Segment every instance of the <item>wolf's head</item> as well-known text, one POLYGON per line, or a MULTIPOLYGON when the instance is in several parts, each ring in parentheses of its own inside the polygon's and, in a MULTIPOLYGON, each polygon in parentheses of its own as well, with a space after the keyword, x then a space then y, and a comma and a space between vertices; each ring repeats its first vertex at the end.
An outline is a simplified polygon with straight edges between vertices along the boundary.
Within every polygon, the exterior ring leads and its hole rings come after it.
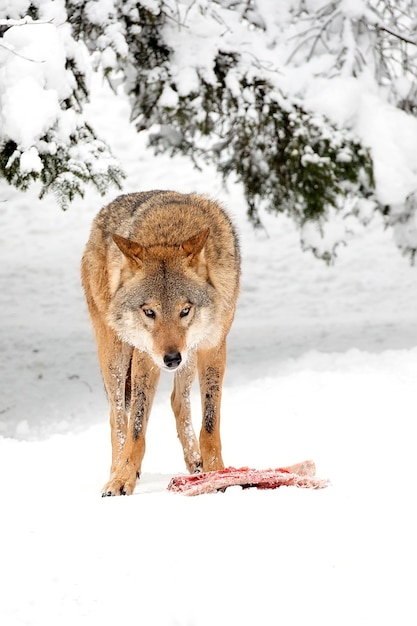
POLYGON ((119 271, 113 276, 112 297, 108 315, 108 323, 117 333, 120 339, 149 354, 160 368, 174 370, 186 361, 188 354, 201 344, 215 344, 217 334, 214 322, 214 288, 210 282, 204 249, 210 230, 205 229, 178 245, 153 245, 147 247, 118 235, 112 236, 123 256, 119 271))

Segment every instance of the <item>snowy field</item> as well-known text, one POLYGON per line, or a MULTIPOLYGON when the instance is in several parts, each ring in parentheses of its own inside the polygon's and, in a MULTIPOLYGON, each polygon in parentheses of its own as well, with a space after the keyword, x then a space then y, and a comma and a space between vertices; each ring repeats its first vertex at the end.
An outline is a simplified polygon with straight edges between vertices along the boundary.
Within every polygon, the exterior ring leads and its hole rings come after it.
MULTIPOLYGON (((196 172, 186 160, 154 157, 144 149, 144 139, 132 133, 126 121, 127 108, 110 97, 90 112, 95 124, 111 140, 128 173, 124 191, 164 188, 205 193, 224 201, 236 219, 240 231, 243 256, 242 294, 230 339, 222 418, 223 449, 226 464, 266 468, 314 458, 319 476, 333 481, 330 487, 319 492, 285 487, 275 491, 229 489, 226 493, 188 498, 165 491, 171 476, 185 471, 169 403, 170 375, 164 373, 152 413, 142 478, 133 497, 101 499, 100 491, 108 475, 110 456, 108 412, 79 276, 79 263, 93 217, 105 201, 92 193, 63 214, 50 197, 39 202, 35 189, 26 195, 0 185, 0 381, 0 482, 2 494, 0 580, 0 625, 5 626, 85 626, 129 623, 147 626, 293 626, 411 625, 417 624, 416 576, 415 435, 417 365, 417 272, 398 252, 391 236, 376 220, 340 251, 336 265, 330 268, 300 250, 297 232, 285 218, 265 217, 265 232, 255 233, 246 221, 240 189, 232 185, 226 191, 212 171, 196 172)), ((193 397, 196 428, 199 424, 197 387, 193 397)))

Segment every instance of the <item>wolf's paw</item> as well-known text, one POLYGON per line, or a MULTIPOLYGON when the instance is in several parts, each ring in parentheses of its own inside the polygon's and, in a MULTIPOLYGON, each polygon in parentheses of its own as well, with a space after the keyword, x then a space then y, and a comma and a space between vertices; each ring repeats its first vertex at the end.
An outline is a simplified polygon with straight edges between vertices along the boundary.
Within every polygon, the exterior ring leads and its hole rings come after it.
POLYGON ((190 452, 187 450, 184 455, 184 458, 188 472, 191 474, 195 474, 203 472, 203 463, 199 449, 190 452))
POLYGON ((190 474, 198 474, 203 472, 203 463, 204 462, 200 461, 191 466, 190 470, 190 474))
POLYGON ((105 485, 102 490, 102 497, 113 496, 126 495, 130 495, 133 493, 136 483, 136 473, 133 480, 125 480, 117 477, 113 478, 108 482, 105 485))

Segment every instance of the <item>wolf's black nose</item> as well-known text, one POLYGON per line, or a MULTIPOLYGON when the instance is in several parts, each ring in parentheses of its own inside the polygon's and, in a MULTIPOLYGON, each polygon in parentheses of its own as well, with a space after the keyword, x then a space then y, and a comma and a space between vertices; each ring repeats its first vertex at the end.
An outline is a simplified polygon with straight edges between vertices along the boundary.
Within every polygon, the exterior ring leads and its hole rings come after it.
POLYGON ((168 368, 173 369, 177 368, 180 364, 182 360, 181 354, 178 352, 171 352, 173 353, 168 353, 164 355, 163 360, 165 364, 168 368))

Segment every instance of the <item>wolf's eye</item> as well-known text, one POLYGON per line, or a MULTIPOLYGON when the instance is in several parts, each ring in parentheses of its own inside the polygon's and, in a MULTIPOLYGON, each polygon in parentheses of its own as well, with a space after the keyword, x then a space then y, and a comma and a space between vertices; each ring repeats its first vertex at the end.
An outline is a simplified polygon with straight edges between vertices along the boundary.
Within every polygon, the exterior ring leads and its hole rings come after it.
POLYGON ((149 308, 143 308, 142 310, 145 316, 149 318, 150 319, 155 319, 155 311, 149 308))
POLYGON ((190 313, 191 307, 191 305, 188 305, 182 309, 180 313, 180 318, 186 317, 190 313))

